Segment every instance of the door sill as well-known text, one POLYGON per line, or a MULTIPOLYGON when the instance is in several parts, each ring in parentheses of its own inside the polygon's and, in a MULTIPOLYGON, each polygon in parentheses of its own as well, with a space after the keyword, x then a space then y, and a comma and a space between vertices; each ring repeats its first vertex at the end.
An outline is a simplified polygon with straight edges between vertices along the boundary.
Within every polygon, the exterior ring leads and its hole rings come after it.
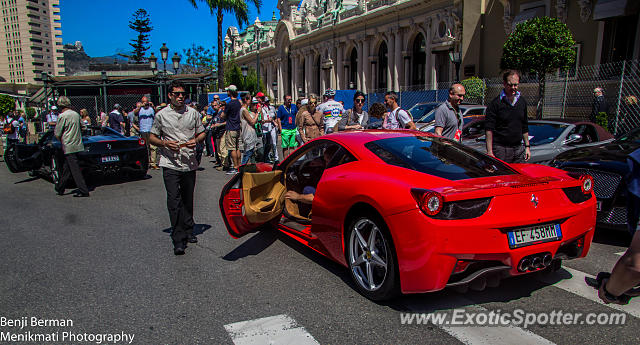
POLYGON ((302 224, 294 220, 290 219, 285 216, 282 216, 279 222, 279 227, 280 229, 299 236, 302 236, 310 240, 318 239, 311 232, 311 224, 302 224))

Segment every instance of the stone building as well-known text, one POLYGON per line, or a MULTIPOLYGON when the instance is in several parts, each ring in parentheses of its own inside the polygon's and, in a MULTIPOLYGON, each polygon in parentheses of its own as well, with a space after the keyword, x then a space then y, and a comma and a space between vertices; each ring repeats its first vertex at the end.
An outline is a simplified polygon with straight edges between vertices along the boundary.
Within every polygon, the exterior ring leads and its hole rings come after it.
POLYGON ((638 0, 370 0, 278 0, 279 19, 263 23, 258 20, 241 34, 234 26, 228 29, 225 39, 224 59, 235 59, 237 64, 255 67, 272 94, 276 85, 280 97, 285 94, 299 95, 309 93, 319 93, 329 87, 337 89, 358 89, 362 91, 424 89, 442 88, 456 78, 457 71, 461 79, 471 76, 494 77, 500 74, 499 62, 505 40, 518 23, 537 16, 553 16, 566 23, 576 39, 577 65, 589 65, 638 58, 640 51, 638 13, 638 0))

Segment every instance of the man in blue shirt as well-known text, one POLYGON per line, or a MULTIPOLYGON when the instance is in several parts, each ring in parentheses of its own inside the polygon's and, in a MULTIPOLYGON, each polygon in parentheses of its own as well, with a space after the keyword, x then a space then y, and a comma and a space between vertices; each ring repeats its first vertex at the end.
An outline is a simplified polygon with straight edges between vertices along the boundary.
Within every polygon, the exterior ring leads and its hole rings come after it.
POLYGON ((225 139, 226 149, 229 150, 230 156, 235 167, 226 172, 227 174, 232 175, 237 173, 241 162, 240 145, 240 136, 241 128, 240 117, 241 105, 238 99, 238 88, 234 85, 229 85, 226 89, 228 95, 230 99, 227 103, 222 116, 220 117, 226 120, 226 130, 225 139))
POLYGON ((125 125, 123 116, 120 112, 121 108, 119 104, 114 104, 114 108, 108 117, 108 126, 117 132, 122 134, 123 133, 123 129, 125 125))
POLYGON ((279 107, 277 113, 277 122, 278 128, 281 132, 281 136, 283 152, 285 159, 298 145, 296 138, 296 115, 298 110, 295 104, 292 104, 292 95, 285 95, 284 100, 284 104, 279 107))
POLYGON ((155 117, 155 112, 148 99, 146 96, 142 97, 140 106, 138 106, 134 112, 137 116, 138 120, 138 125, 141 139, 142 137, 145 141, 145 144, 147 148, 152 169, 159 169, 156 163, 156 149, 151 150, 149 139, 150 133, 155 117))

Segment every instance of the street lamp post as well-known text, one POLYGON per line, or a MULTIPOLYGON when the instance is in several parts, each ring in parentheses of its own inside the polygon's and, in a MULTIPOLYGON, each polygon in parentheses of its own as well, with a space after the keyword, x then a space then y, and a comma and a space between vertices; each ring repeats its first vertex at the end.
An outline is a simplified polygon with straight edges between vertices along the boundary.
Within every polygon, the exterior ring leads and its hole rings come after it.
POLYGON ((218 79, 217 74, 217 69, 213 69, 212 72, 212 77, 214 88, 214 92, 216 92, 218 91, 217 84, 218 79))
POLYGON ((166 43, 163 43, 162 47, 160 48, 161 58, 163 62, 162 86, 163 85, 162 91, 162 95, 161 100, 163 100, 163 102, 166 102, 166 76, 167 78, 166 71, 166 62, 168 58, 168 54, 169 50, 167 46, 166 48, 166 43))
POLYGON ((460 82, 459 72, 461 61, 461 52, 456 52, 450 51, 449 54, 450 59, 452 63, 454 63, 456 71, 456 82, 460 82))
POLYGON ((244 88, 248 89, 247 85, 246 84, 246 80, 248 72, 248 67, 245 65, 244 64, 241 68, 241 70, 244 80, 244 88))
POLYGON ((274 94, 275 99, 274 104, 277 103, 278 99, 278 88, 277 83, 275 80, 272 84, 272 87, 274 94))
MULTIPOLYGON (((155 75, 155 71, 157 70, 157 58, 154 54, 153 51, 150 55, 149 59, 148 57, 150 69, 152 70, 152 74, 155 75)), ((160 91, 160 95, 162 95, 162 91, 160 91)), ((162 99, 162 96, 159 98, 162 99)))
POLYGON ((260 91, 260 54, 259 56, 260 48, 260 33, 261 33, 260 29, 256 27, 257 31, 256 32, 257 50, 257 56, 256 67, 257 79, 256 92, 260 91))
POLYGON ((177 52, 176 52, 172 58, 173 67, 176 75, 178 73, 180 66, 181 57, 179 56, 177 52))

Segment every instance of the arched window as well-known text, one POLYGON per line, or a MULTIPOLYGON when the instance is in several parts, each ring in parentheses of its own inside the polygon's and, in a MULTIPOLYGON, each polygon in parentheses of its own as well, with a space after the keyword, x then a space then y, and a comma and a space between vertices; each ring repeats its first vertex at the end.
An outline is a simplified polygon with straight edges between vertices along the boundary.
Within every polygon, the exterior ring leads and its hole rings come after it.
POLYGON ((378 50, 378 74, 377 78, 378 82, 377 89, 387 89, 388 85, 387 84, 388 58, 388 51, 386 43, 382 42, 378 50))
POLYGON ((426 42, 424 37, 420 32, 415 38, 413 43, 412 54, 412 85, 416 86, 420 85, 421 86, 425 85, 426 62, 426 42))
POLYGON ((350 57, 349 70, 349 79, 347 83, 347 85, 349 85, 352 81, 354 85, 357 85, 358 63, 358 57, 357 50, 354 46, 351 51, 350 57))

